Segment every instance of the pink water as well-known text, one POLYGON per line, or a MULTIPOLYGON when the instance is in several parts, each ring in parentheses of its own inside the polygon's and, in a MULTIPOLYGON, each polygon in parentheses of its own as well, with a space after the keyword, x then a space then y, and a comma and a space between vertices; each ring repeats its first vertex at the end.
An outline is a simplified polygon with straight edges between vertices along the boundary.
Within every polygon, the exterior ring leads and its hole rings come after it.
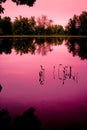
POLYGON ((27 110, 31 106, 35 107, 37 116, 44 122, 46 128, 44 129, 50 129, 50 125, 54 126, 55 125, 59 122, 68 122, 70 119, 82 122, 83 118, 85 119, 87 114, 87 60, 81 60, 79 56, 78 55, 74 57, 73 57, 71 53, 68 52, 67 48, 64 42, 62 45, 58 46, 52 46, 52 51, 48 51, 45 56, 40 53, 39 54, 37 49, 35 52, 35 55, 29 54, 31 53, 21 55, 16 53, 14 49, 12 49, 12 53, 8 55, 7 56, 4 52, 0 57, 0 83, 3 87, 1 92, 0 93, 0 109, 8 109, 13 116, 20 114, 27 110), (67 66, 66 71, 67 69, 67 74, 64 80, 64 67, 67 66), (71 77, 69 77, 70 73, 70 66, 71 68, 71 77), (40 77, 40 74, 42 74, 42 77, 40 77))

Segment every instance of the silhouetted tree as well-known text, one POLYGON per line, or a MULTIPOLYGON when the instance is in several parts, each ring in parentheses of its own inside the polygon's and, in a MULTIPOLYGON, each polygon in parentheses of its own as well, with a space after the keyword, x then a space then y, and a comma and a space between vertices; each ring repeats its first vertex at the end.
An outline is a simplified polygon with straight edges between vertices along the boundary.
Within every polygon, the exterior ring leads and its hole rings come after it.
POLYGON ((13 126, 13 130, 21 129, 26 130, 24 129, 29 130, 36 130, 34 129, 39 130, 41 130, 40 126, 41 128, 41 122, 34 113, 35 111, 36 110, 32 107, 29 109, 21 115, 20 116, 16 116, 16 118, 14 120, 13 126))
POLYGON ((35 33, 36 29, 35 31, 36 27, 36 21, 34 16, 31 16, 29 19, 30 32, 31 34, 35 34, 35 33))
POLYGON ((1 110, 0 111, 0 130, 3 130, 10 129, 11 121, 12 118, 11 117, 9 114, 8 110, 3 109, 1 110))
MULTIPOLYGON (((33 4, 34 4, 36 0, 11 0, 11 1, 16 3, 16 5, 22 5, 33 6, 33 4)), ((0 0, 0 13, 4 13, 4 8, 2 7, 2 3, 6 2, 8 0, 0 0)))
POLYGON ((83 11, 79 16, 75 15, 74 14, 73 18, 69 19, 68 25, 66 26, 66 30, 65 30, 67 34, 72 35, 87 35, 87 12, 85 11, 83 11))
POLYGON ((12 33, 12 25, 10 17, 3 17, 5 18, 0 18, 0 35, 11 35, 12 33))
POLYGON ((64 29, 62 25, 59 25, 55 24, 57 25, 52 25, 47 27, 46 32, 46 34, 54 34, 59 35, 64 34, 64 29))
POLYGON ((14 118, 11 117, 8 111, 8 110, 3 109, 1 110, 0 111, 0 130, 4 130, 8 129, 11 130, 15 130, 19 129, 22 130, 20 129, 27 130, 41 130, 41 125, 42 123, 41 122, 35 114, 35 108, 32 107, 30 108, 21 115, 17 116, 14 118))
POLYGON ((29 19, 21 16, 18 18, 16 17, 13 23, 13 33, 17 35, 30 35, 34 34, 36 22, 35 23, 35 19, 36 18, 32 17, 29 19))
POLYGON ((85 11, 83 11, 81 15, 79 17, 79 34, 82 35, 87 35, 87 12, 85 11))
POLYGON ((50 20, 46 17, 48 16, 42 15, 40 18, 39 16, 36 22, 37 26, 36 27, 36 31, 35 29, 36 34, 41 35, 46 35, 47 34, 46 31, 48 27, 52 25, 52 20, 50 20))
POLYGON ((68 35, 77 35, 78 33, 78 25, 79 27, 78 23, 79 25, 78 20, 78 16, 76 15, 74 15, 72 19, 70 18, 67 26, 66 27, 66 31, 68 35))
POLYGON ((6 0, 0 0, 0 14, 3 13, 4 13, 4 8, 2 7, 2 3, 6 2, 6 0))

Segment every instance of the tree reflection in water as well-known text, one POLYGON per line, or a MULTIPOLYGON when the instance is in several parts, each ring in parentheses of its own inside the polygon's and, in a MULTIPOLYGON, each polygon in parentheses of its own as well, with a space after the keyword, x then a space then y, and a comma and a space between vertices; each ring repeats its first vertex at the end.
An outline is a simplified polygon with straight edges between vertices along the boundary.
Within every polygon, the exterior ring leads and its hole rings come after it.
POLYGON ((87 38, 75 38, 69 37, 71 38, 66 39, 65 44, 67 47, 69 52, 72 53, 73 56, 78 56, 82 59, 80 60, 87 60, 87 38))
POLYGON ((9 54, 7 53, 11 54, 13 48, 15 50, 16 54, 21 54, 19 55, 31 53, 32 55, 36 53, 37 52, 39 54, 44 55, 48 55, 46 54, 50 51, 52 51, 52 46, 55 45, 61 45, 63 41, 63 38, 43 38, 39 37, 41 38, 33 37, 31 37, 27 38, 10 38, 0 39, 0 53, 1 55, 4 51, 5 54, 9 54))
POLYGON ((11 54, 12 50, 13 40, 8 38, 4 38, 6 39, 0 39, 0 54, 4 53, 7 54, 11 54))
POLYGON ((84 60, 87 59, 87 38, 65 38, 65 39, 61 37, 61 38, 58 37, 54 38, 47 38, 35 37, 31 37, 29 38, 15 38, 11 39, 11 38, 0 39, 0 53, 1 55, 4 51, 5 54, 11 54, 13 48, 15 50, 17 54, 21 54, 20 55, 29 53, 34 54, 37 52, 39 54, 43 55, 47 55, 48 52, 53 51, 53 47, 52 49, 53 46, 58 46, 63 44, 64 42, 67 47, 69 52, 72 53, 73 56, 77 56, 77 55, 82 59, 80 60, 84 60))
POLYGON ((0 110, 0 130, 23 130, 21 129, 26 130, 41 130, 41 124, 42 124, 40 120, 38 118, 34 113, 35 112, 35 108, 32 107, 30 108, 21 115, 19 116, 17 116, 14 118, 11 117, 8 110, 4 109, 0 110))

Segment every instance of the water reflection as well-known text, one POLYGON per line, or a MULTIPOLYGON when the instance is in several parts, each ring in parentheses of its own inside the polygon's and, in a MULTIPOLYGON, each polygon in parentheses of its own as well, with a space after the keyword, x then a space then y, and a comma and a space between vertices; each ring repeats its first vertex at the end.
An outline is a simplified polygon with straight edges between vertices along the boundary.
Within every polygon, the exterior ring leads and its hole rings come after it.
POLYGON ((76 73, 74 74, 72 70, 72 66, 64 66, 61 64, 59 64, 58 71, 58 77, 60 81, 61 79, 62 83, 63 84, 64 84, 66 79, 71 79, 77 82, 78 80, 77 81, 78 77, 78 73, 76 73))
POLYGON ((77 55, 82 59, 80 60, 85 60, 86 59, 87 61, 87 38, 68 38, 65 43, 67 47, 69 52, 72 53, 73 56, 77 56, 77 55))
POLYGON ((0 110, 0 129, 3 130, 9 129, 10 130, 16 130, 20 129, 21 130, 21 129, 26 130, 24 129, 28 130, 26 129, 32 130, 36 129, 37 130, 41 130, 41 124, 42 124, 40 120, 38 118, 34 113, 35 113, 35 108, 32 107, 30 108, 21 115, 19 116, 17 116, 14 118, 11 117, 8 110, 6 109, 4 109, 0 110))
POLYGON ((55 79, 55 66, 53 66, 53 79, 55 79))
POLYGON ((2 91, 2 87, 0 83, 0 93, 2 91))
POLYGON ((16 52, 16 54, 20 54, 20 55, 29 53, 34 54, 35 54, 35 48, 36 50, 35 46, 35 42, 34 38, 28 38, 30 39, 25 38, 23 39, 18 39, 20 40, 16 39, 14 41, 13 47, 16 52))
POLYGON ((45 80, 45 70, 43 66, 41 64, 40 66, 41 70, 39 72, 39 81, 41 85, 43 85, 45 80))
MULTIPOLYGON (((77 84, 78 82, 78 72, 74 73, 76 72, 73 72, 73 67, 71 66, 64 66, 63 64, 59 64, 58 66, 58 81, 59 79, 62 83, 62 85, 64 85, 66 80, 69 79, 75 81, 77 84)), ((45 69, 41 64, 40 66, 39 77, 39 81, 41 85, 43 85, 45 81, 46 74, 45 73, 45 69)), ((52 69, 53 69, 53 78, 55 81, 56 77, 56 69, 57 67, 54 65, 52 69)), ((46 70, 47 72, 47 69, 46 70)))
MULTIPOLYGON (((38 117, 35 113, 35 108, 33 107, 31 107, 28 109, 20 115, 16 115, 16 117, 12 117, 7 109, 1 109, 0 112, 0 130, 87 130, 87 111, 85 114, 82 110, 79 116, 79 112, 77 112, 77 115, 75 110, 75 113, 72 114, 75 116, 71 116, 67 117, 68 113, 67 111, 67 116, 64 112, 65 116, 61 114, 58 115, 60 116, 55 117, 55 119, 57 118, 58 121, 54 121, 50 122, 48 121, 46 125, 44 127, 43 123, 38 117), (60 121, 58 120, 64 117, 65 117, 67 118, 65 118, 60 121), (76 116, 74 115, 76 114, 76 116)), ((51 115, 50 116, 49 114, 50 118, 52 118, 52 112, 51 114, 50 112, 51 115)), ((55 113, 54 111, 53 113, 55 113)))
POLYGON ((7 54, 11 54, 12 50, 13 41, 9 39, 0 39, 0 54, 4 53, 7 54))
POLYGON ((11 39, 7 38, 3 39, 0 39, 0 54, 2 54, 4 52, 6 55, 7 53, 11 54, 13 48, 15 50, 16 54, 20 54, 20 55, 29 53, 34 54, 35 54, 36 51, 38 54, 47 55, 47 52, 54 50, 52 48, 53 45, 61 45, 63 41, 63 38, 37 38, 31 37, 29 38, 21 38, 19 39, 15 38, 11 39))
POLYGON ((35 54, 37 52, 39 54, 44 55, 48 55, 46 54, 50 51, 53 51, 53 48, 51 47, 58 45, 62 45, 63 43, 63 41, 65 41, 65 45, 66 45, 70 53, 72 53, 73 56, 77 56, 78 55, 82 60, 87 59, 87 38, 65 38, 67 39, 61 38, 40 38, 42 37, 36 38, 33 37, 29 38, 24 38, 16 39, 18 38, 11 39, 7 38, 3 39, 0 39, 0 54, 4 53, 3 52, 7 54, 11 54, 13 48, 16 52, 16 53, 21 55, 27 53, 35 54))
POLYGON ((86 77, 87 73, 86 66, 86 61, 81 61, 78 57, 74 58, 71 54, 78 56, 82 59, 87 59, 87 43, 86 39, 82 39, 82 43, 78 40, 73 38, 72 41, 70 38, 65 40, 56 38, 57 39, 43 38, 24 38, 23 41, 21 37, 21 39, 11 39, 13 40, 6 39, 0 41, 0 54, 4 53, 7 54, 13 54, 9 56, 5 55, 1 55, 0 69, 1 73, 1 77, 0 81, 1 85, 0 90, 0 109, 6 108, 10 111, 5 110, 1 110, 0 115, 0 123, 5 124, 3 126, 0 124, 1 127, 5 127, 5 129, 23 129, 30 124, 28 121, 32 122, 31 117, 34 122, 33 124, 35 127, 34 123, 37 124, 37 117, 35 117, 33 111, 30 118, 30 116, 26 118, 28 115, 28 111, 14 119, 8 114, 11 112, 16 115, 16 111, 18 113, 23 112, 24 107, 31 106, 38 108, 38 112, 42 119, 41 120, 47 123, 49 122, 48 126, 42 130, 53 130, 57 129, 64 130, 69 129, 67 130, 83 129, 81 130, 87 129, 87 82, 86 77), (67 51, 66 46, 70 51, 70 55, 67 51), (15 50, 16 54, 20 54, 18 56, 12 51, 15 50), (33 55, 22 55, 28 53, 33 55), (32 56, 36 54, 41 54, 38 56, 32 56), (78 71, 79 73, 79 83, 78 80, 78 71), (53 53, 47 53, 53 50, 53 53), (45 84, 47 87, 42 88, 45 84), (40 55, 48 55, 44 57, 40 55), (57 87, 61 85, 65 87, 57 87), (6 46, 8 42, 8 48, 6 46), (2 90, 4 86, 4 92, 2 90), (64 105, 61 103, 64 102, 64 105))

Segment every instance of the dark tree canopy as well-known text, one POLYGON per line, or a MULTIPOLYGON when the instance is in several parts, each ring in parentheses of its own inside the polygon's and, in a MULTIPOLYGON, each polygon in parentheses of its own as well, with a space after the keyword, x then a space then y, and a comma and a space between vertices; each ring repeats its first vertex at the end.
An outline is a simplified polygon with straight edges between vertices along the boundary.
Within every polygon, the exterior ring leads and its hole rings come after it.
MULTIPOLYGON (((33 6, 33 4, 34 4, 36 0, 11 0, 11 1, 16 3, 16 5, 24 5, 33 6)), ((2 7, 2 3, 6 2, 8 0, 0 0, 0 13, 4 13, 4 8, 2 7)))
POLYGON ((12 0, 14 3, 15 1, 17 5, 24 5, 33 6, 33 5, 36 0, 12 0))
POLYGON ((3 13, 4 13, 4 8, 2 7, 2 3, 6 2, 6 0, 0 0, 0 14, 3 13))
POLYGON ((76 16, 78 15, 74 15, 73 18, 70 18, 67 26, 66 25, 66 30, 69 36, 70 35, 87 35, 87 11, 83 11, 80 15, 76 16))

